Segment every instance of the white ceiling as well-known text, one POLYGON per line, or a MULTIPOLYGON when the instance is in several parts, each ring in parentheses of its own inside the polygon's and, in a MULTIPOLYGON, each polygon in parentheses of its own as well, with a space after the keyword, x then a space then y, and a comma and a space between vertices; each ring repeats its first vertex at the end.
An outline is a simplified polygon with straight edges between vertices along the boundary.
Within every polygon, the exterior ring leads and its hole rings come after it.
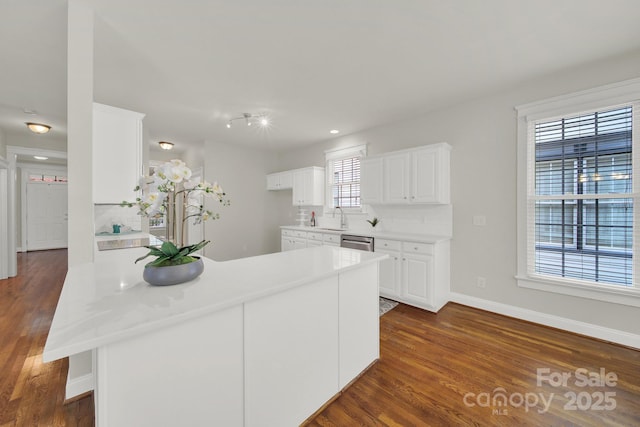
MULTIPOLYGON (((145 123, 154 140, 173 140, 178 148, 208 140, 276 149, 309 144, 331 138, 329 129, 340 129, 342 135, 383 124, 524 83, 532 78, 607 57, 640 50, 640 0, 448 0, 327 0, 321 1, 265 0, 94 0, 96 13, 95 34, 95 101, 146 113, 145 123), (244 113, 268 112, 274 124, 266 133, 240 126, 226 129, 226 120, 244 113)), ((0 85, 0 126, 8 132, 27 132, 23 122, 36 118, 53 126, 52 137, 66 138, 66 0, 0 0, 0 50, 2 63, 0 85), (39 116, 26 116, 22 108, 37 109, 39 116)))

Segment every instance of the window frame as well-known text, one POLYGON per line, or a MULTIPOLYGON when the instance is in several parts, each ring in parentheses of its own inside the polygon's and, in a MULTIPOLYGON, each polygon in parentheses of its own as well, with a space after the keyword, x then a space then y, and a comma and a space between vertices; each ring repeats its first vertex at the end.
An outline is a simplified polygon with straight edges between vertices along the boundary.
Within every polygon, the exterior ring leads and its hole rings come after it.
POLYGON ((526 288, 633 306, 640 307, 640 238, 640 200, 639 196, 640 182, 640 126, 635 125, 640 119, 640 104, 634 105, 632 162, 633 162, 632 192, 627 197, 633 199, 634 208, 633 213, 633 245, 634 249, 632 286, 623 286, 604 284, 582 280, 531 274, 529 249, 533 237, 528 227, 530 215, 535 215, 535 204, 531 205, 530 194, 535 194, 535 177, 531 170, 535 165, 535 147, 529 140, 529 124, 538 121, 581 114, 624 104, 637 104, 640 100, 640 78, 625 81, 518 106, 515 109, 517 113, 517 269, 516 277, 518 286, 526 288))
MULTIPOLYGON (((336 161, 354 158, 357 157, 361 160, 366 157, 367 149, 366 143, 362 145, 353 146, 325 151, 325 204, 324 208, 325 212, 333 212, 334 208, 333 203, 333 188, 334 184, 333 177, 333 163, 336 161)), ((344 207, 343 209, 345 213, 363 213, 363 206, 361 202, 359 207, 344 207)), ((361 186, 361 181, 358 182, 361 186)))

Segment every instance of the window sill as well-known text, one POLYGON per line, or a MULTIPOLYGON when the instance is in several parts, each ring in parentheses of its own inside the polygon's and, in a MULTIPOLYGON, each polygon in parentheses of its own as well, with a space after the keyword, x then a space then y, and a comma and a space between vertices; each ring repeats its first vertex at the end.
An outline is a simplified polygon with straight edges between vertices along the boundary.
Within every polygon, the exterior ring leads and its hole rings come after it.
POLYGON ((563 281, 550 279, 546 277, 528 276, 521 276, 516 276, 518 286, 520 287, 584 298, 629 306, 640 307, 640 290, 637 288, 627 288, 615 285, 597 285, 589 284, 577 281, 563 281))

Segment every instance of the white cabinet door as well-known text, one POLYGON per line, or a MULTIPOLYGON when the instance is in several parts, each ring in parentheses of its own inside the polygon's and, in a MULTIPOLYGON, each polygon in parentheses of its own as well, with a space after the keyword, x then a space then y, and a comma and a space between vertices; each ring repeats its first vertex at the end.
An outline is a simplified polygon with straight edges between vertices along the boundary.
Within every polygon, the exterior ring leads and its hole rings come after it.
POLYGON ((432 255, 404 253, 403 258, 403 265, 402 296, 411 302, 422 305, 431 305, 433 300, 432 296, 433 290, 433 274, 434 268, 432 255))
POLYGON ((283 172, 279 172, 270 174, 267 175, 267 190, 278 190, 291 189, 293 185, 293 176, 292 172, 287 171, 283 172))
POLYGON ((293 205, 298 206, 305 205, 307 187, 309 180, 309 173, 304 170, 298 170, 293 173, 293 192, 292 190, 293 198, 293 205))
POLYGON ((338 322, 338 276, 330 278, 251 302, 245 303, 245 347, 244 351, 245 369, 245 426, 298 426, 339 391, 338 384, 339 373, 338 322))
POLYGON ((291 249, 302 249, 307 247, 307 240, 302 238, 293 238, 292 237, 291 242, 292 240, 291 249))
POLYGON ((385 156, 383 162, 384 167, 383 190, 384 203, 399 204, 409 203, 408 193, 410 176, 409 171, 410 164, 409 161, 409 154, 404 153, 385 156))
POLYGON ((440 201, 440 193, 439 176, 440 178, 439 149, 427 148, 412 153, 411 158, 411 183, 412 187, 411 192, 411 203, 434 203, 440 201))
POLYGON ((93 195, 94 203, 120 203, 124 200, 130 201, 135 199, 136 195, 133 189, 137 184, 143 170, 142 157, 142 114, 105 105, 94 103, 93 114, 93 195))
POLYGON ((279 175, 279 189, 292 189, 293 185, 293 173, 289 171, 284 171, 286 172, 281 172, 277 175, 279 175))
POLYGON ((397 251, 390 251, 376 248, 376 252, 390 255, 389 258, 379 263, 379 286, 381 295, 389 297, 396 297, 400 295, 401 271, 402 262, 401 259, 401 253, 397 251))
POLYGON ((278 173, 274 173, 272 174, 268 174, 267 177, 267 190, 279 190, 280 182, 280 178, 278 173))
POLYGON ((361 204, 379 204, 383 202, 383 157, 378 157, 376 158, 365 158, 361 159, 361 204))
POLYGON ((289 237, 282 237, 281 240, 281 251, 288 251, 294 249, 293 246, 293 242, 291 238, 289 237))
POLYGON ((299 206, 324 205, 324 172, 322 168, 316 167, 310 167, 293 171, 293 206, 299 206))

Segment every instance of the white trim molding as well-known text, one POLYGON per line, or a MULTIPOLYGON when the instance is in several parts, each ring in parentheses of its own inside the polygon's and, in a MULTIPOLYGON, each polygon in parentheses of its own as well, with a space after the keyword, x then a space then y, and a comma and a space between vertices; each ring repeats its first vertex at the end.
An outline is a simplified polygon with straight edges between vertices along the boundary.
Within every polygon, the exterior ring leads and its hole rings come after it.
POLYGON ((95 384, 93 373, 90 373, 73 379, 68 376, 66 385, 65 394, 65 399, 69 399, 94 390, 95 384))
POLYGON ((602 340, 619 344, 637 349, 640 349, 640 335, 575 320, 523 308, 488 300, 453 292, 450 292, 450 301, 464 305, 503 315, 543 325, 602 340))
POLYGON ((9 223, 8 200, 9 202, 8 185, 9 180, 8 175, 9 163, 2 158, 0 158, 0 280, 5 279, 9 277, 9 266, 13 257, 9 251, 8 240, 9 242, 8 234, 15 229, 10 228, 8 224, 9 223))

